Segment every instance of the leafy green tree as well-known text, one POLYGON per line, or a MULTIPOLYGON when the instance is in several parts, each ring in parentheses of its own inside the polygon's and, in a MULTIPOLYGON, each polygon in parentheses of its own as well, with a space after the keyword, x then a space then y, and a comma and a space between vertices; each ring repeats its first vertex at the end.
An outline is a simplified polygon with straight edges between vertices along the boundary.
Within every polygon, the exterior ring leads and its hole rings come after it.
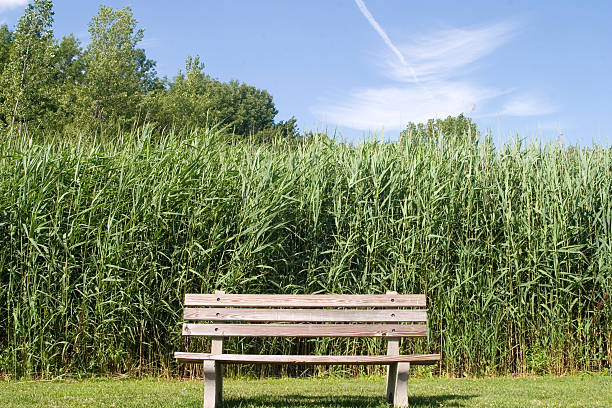
POLYGON ((69 83, 76 84, 82 84, 85 71, 85 62, 83 58, 83 51, 81 47, 80 42, 72 33, 70 35, 63 37, 58 46, 55 58, 55 62, 57 67, 57 72, 59 76, 58 80, 63 84, 69 83))
POLYGON ((445 119, 429 119, 426 124, 421 123, 417 124, 410 122, 407 126, 400 134, 400 139, 410 136, 418 136, 432 139, 436 139, 440 136, 466 137, 477 138, 479 134, 476 124, 470 118, 461 114, 456 117, 449 116, 445 119))
POLYGON ((286 121, 281 121, 265 128, 261 130, 255 134, 253 140, 259 142, 264 142, 273 140, 276 138, 282 138, 284 139, 289 138, 294 139, 298 139, 300 136, 299 130, 297 126, 297 120, 293 117, 286 121))
POLYGON ((132 10, 128 7, 116 11, 109 7, 101 6, 97 15, 92 18, 89 27, 91 41, 84 54, 85 72, 83 79, 82 96, 81 100, 83 104, 86 118, 93 119, 96 124, 113 120, 133 120, 136 116, 144 94, 154 87, 156 74, 154 69, 155 63, 151 60, 147 59, 144 50, 136 47, 142 39, 144 30, 137 28, 137 21, 133 16, 132 10))
POLYGON ((209 87, 210 78, 203 72, 204 64, 200 62, 199 57, 187 57, 185 73, 180 71, 172 83, 166 83, 164 87, 149 93, 145 98, 144 105, 147 112, 147 118, 161 127, 166 128, 188 126, 207 126, 207 110, 209 106, 208 102, 210 98, 209 87))
POLYGON ((285 138, 289 137, 290 138, 296 138, 300 136, 298 127, 297 126, 297 120, 295 117, 291 117, 288 121, 281 121, 273 125, 272 128, 277 130, 279 136, 285 138))
POLYGON ((11 126, 15 124, 33 123, 44 124, 48 114, 54 112, 57 108, 57 100, 53 82, 56 72, 56 68, 53 63, 56 48, 51 27, 53 22, 53 5, 51 0, 34 0, 27 6, 16 27, 7 61, 0 77, 0 98, 2 102, 0 109, 0 114, 4 123, 11 126))
POLYGON ((274 118, 277 112, 271 95, 266 91, 235 81, 224 83, 212 78, 204 72, 204 65, 198 57, 187 57, 185 72, 180 72, 169 85, 168 89, 153 93, 148 97, 145 105, 152 121, 163 127, 200 126, 220 125, 225 126, 236 134, 244 135, 253 134, 274 125, 274 118))
POLYGON ((274 105, 272 96, 267 92, 234 80, 227 83, 222 83, 218 81, 214 81, 214 86, 217 90, 213 94, 213 119, 217 122, 227 124, 235 133, 245 135, 255 133, 274 124, 274 118, 278 112, 274 105))
POLYGON ((72 33, 70 35, 63 37, 58 46, 55 58, 56 71, 57 77, 55 78, 56 86, 59 102, 57 117, 58 127, 65 128, 71 125, 80 126, 75 121, 80 112, 79 107, 79 95, 82 91, 85 69, 85 64, 83 56, 83 51, 81 47, 80 42, 72 33))
POLYGON ((4 68, 8 61, 11 47, 13 39, 13 33, 9 29, 7 25, 2 25, 0 28, 0 76, 4 69, 4 68))

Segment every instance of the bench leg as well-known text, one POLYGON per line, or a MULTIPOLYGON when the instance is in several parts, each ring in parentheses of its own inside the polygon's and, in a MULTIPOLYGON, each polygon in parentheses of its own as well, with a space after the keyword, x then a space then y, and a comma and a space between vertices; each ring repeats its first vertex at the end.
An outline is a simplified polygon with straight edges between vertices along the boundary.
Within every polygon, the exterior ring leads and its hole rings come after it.
POLYGON ((388 367, 387 377, 386 394, 387 402, 391 403, 394 402, 394 397, 396 384, 397 374, 397 363, 391 363, 388 367))
POLYGON ((222 401, 222 371, 223 367, 221 363, 214 361, 204 361, 204 399, 203 408, 217 408, 221 407, 222 401))
POLYGON ((394 398, 393 400, 394 408, 408 408, 408 382, 409 378, 410 362, 398 362, 397 365, 397 373, 395 387, 394 398))
POLYGON ((216 386, 217 402, 217 406, 220 407, 222 406, 223 384, 224 365, 221 363, 217 361, 216 364, 215 368, 216 386))
MULTIPOLYGON (((396 384, 397 372, 397 363, 392 363, 388 366, 387 379, 387 384, 386 393, 387 401, 390 403, 394 401, 395 388, 396 384)), ((387 338, 387 355, 395 356, 399 355, 400 338, 387 338)), ((387 294, 395 294, 395 292, 387 292, 387 294)))
MULTIPOLYGON (((205 387, 205 399, 204 408, 218 408, 222 406, 222 398, 223 376, 223 364, 217 361, 213 361, 214 363, 213 370, 214 368, 214 383, 208 387, 214 390, 214 403, 206 406, 206 384, 205 387)), ((223 338, 213 337, 211 341, 211 354, 223 354, 223 338)), ((224 291, 215 291, 215 294, 224 294, 224 291)))

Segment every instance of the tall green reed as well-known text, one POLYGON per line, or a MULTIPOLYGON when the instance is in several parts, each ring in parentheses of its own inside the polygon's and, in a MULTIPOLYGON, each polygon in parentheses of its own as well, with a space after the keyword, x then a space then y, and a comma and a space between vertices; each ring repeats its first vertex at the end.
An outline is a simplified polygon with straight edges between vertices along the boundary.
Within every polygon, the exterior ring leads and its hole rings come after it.
MULTIPOLYGON (((430 338, 404 342, 404 352, 443 352, 442 370, 449 374, 552 373, 609 368, 612 361, 612 303, 612 152, 609 148, 569 149, 557 144, 523 146, 519 141, 496 148, 488 139, 468 140, 464 137, 441 137, 433 141, 410 136, 397 143, 368 142, 353 147, 318 135, 300 142, 277 140, 265 145, 230 139, 215 129, 159 136, 147 128, 115 138, 37 141, 25 135, 7 138, 0 144, 0 371, 11 376, 45 376, 69 373, 178 372, 170 353, 180 349, 202 349, 201 341, 184 341, 179 333, 184 292, 275 293, 427 293, 429 302, 430 338)), ((227 346, 230 351, 281 353, 384 353, 384 343, 377 340, 327 339, 232 339, 227 346)), ((299 375, 300 367, 280 370, 299 375)))

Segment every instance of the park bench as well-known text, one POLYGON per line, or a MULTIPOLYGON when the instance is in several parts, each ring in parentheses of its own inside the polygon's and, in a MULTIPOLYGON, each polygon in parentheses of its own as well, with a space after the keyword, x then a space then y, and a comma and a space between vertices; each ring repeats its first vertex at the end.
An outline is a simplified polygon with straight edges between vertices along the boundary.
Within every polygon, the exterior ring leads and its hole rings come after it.
POLYGON ((235 363, 310 364, 388 365, 387 384, 387 400, 397 407, 408 407, 408 382, 410 365, 435 364, 440 358, 440 354, 422 354, 400 355, 400 339, 406 337, 427 337, 427 325, 426 296, 421 294, 402 295, 392 292, 382 295, 302 295, 228 294, 217 292, 213 294, 186 294, 182 335, 211 337, 211 353, 176 352, 175 357, 179 362, 194 363, 203 363, 204 385, 204 408, 216 408, 221 406, 222 394, 223 364, 235 363), (224 354, 223 339, 227 337, 384 337, 387 341, 387 355, 268 355, 224 354), (203 321, 212 323, 192 323, 197 321, 203 321))

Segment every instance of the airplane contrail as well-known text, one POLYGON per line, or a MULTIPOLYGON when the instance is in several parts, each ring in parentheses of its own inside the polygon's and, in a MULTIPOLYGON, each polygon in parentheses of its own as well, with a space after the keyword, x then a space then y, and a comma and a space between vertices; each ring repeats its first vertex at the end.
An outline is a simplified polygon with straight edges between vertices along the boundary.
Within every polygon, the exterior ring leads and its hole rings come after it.
POLYGON ((377 32, 386 44, 394 53, 398 58, 402 64, 408 68, 413 76, 414 82, 419 82, 417 78, 416 74, 414 70, 406 61, 404 57, 397 47, 395 46, 386 33, 378 23, 368 9, 362 0, 354 0, 363 15, 377 32))
POLYGON ((407 65, 407 64, 403 56, 399 50, 392 42, 386 33, 378 23, 368 9, 362 0, 354 0, 363 15, 367 19, 370 24, 377 32, 390 49, 395 53, 398 58, 399 58, 403 65, 407 65))

